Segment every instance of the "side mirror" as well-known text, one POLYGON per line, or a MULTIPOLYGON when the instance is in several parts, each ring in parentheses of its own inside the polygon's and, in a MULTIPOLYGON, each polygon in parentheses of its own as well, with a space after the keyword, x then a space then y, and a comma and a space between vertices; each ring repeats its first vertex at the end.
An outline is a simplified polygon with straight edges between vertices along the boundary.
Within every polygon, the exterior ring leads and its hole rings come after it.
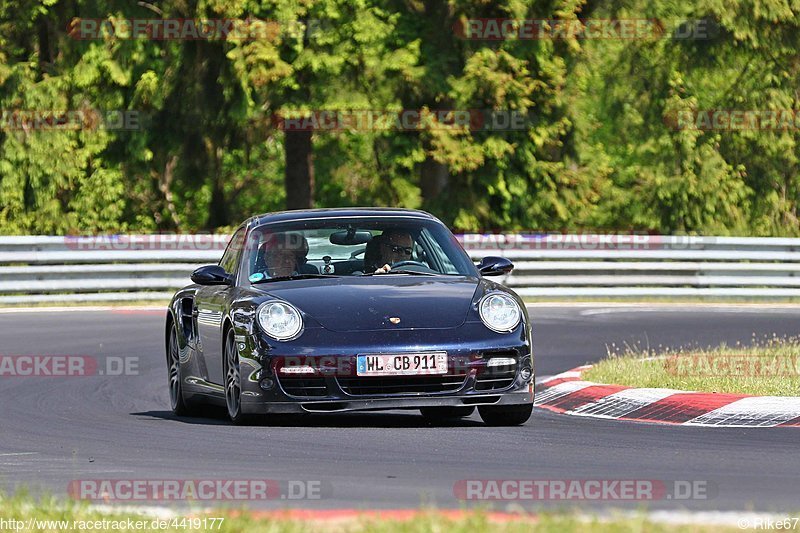
POLYGON ((508 258, 489 256, 483 258, 477 266, 482 276, 496 276, 510 273, 514 267, 513 263, 508 258))
POLYGON ((232 283, 232 278, 220 265, 207 265, 197 269, 192 273, 191 278, 193 282, 199 285, 227 285, 232 283))

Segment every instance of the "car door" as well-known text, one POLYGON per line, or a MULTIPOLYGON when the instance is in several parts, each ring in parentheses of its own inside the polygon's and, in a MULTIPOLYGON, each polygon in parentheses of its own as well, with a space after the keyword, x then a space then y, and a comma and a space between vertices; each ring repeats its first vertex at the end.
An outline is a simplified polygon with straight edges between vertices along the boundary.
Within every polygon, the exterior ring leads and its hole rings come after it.
POLYGON ((201 286, 195 294, 195 304, 197 311, 197 320, 200 343, 199 350, 205 363, 207 373, 206 380, 212 383, 223 385, 224 381, 222 355, 223 357, 223 342, 222 329, 227 305, 234 290, 238 264, 242 253, 245 234, 245 228, 241 227, 235 233, 228 245, 219 264, 235 281, 230 285, 201 286))

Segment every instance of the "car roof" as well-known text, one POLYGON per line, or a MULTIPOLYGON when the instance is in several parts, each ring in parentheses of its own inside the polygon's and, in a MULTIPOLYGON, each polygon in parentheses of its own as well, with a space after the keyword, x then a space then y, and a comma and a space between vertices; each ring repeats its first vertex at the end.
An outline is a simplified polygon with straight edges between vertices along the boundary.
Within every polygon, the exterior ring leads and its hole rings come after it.
POLYGON ((430 220, 441 222, 429 213, 420 210, 386 207, 349 207, 347 208, 336 208, 314 209, 282 211, 257 215, 245 221, 244 225, 259 225, 269 223, 313 219, 357 217, 401 217, 430 220))

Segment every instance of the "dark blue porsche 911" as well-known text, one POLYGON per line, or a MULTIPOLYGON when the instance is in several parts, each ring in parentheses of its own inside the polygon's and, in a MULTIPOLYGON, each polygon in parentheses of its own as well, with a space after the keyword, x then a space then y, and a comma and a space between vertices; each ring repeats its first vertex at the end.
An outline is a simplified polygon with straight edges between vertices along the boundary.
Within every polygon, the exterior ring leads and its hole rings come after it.
POLYGON ((200 414, 203 403, 225 405, 232 421, 240 425, 255 416, 276 413, 329 413, 391 409, 418 409, 433 422, 470 415, 476 407, 488 425, 517 425, 528 421, 532 411, 534 377, 531 330, 525 306, 515 293, 485 277, 510 272, 514 265, 503 257, 486 257, 476 266, 444 224, 428 213, 413 210, 352 208, 284 212, 251 217, 236 230, 219 264, 198 268, 192 275, 193 284, 175 293, 166 318, 166 350, 172 410, 178 415, 200 414))

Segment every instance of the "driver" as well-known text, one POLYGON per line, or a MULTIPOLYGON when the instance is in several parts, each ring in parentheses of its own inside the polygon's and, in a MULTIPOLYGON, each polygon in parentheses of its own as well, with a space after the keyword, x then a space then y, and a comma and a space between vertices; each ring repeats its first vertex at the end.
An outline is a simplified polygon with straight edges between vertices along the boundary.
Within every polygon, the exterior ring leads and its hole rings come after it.
POLYGON ((411 260, 414 241, 409 233, 401 230, 388 230, 379 235, 375 251, 376 255, 373 264, 377 266, 375 273, 385 273, 391 271, 391 265, 404 261, 411 260))

